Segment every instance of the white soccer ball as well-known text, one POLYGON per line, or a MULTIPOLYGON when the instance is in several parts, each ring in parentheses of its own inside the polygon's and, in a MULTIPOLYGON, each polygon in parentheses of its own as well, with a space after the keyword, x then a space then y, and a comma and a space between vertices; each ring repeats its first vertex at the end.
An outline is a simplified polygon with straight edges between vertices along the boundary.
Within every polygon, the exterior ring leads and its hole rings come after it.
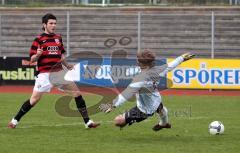
POLYGON ((225 133, 224 132, 224 124, 223 126, 222 122, 218 121, 214 121, 210 123, 209 126, 209 133, 213 135, 217 135, 225 133))

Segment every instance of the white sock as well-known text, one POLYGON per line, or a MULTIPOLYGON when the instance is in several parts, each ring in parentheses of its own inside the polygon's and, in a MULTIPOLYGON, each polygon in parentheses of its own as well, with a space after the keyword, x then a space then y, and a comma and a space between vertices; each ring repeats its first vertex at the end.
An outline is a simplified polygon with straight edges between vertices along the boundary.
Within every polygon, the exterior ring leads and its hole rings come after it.
POLYGON ((93 122, 94 121, 90 120, 85 124, 85 128, 89 128, 89 125, 93 123, 93 122))
POLYGON ((160 113, 156 113, 159 115, 160 122, 159 120, 159 125, 166 125, 168 122, 168 111, 166 107, 164 105, 163 108, 160 113))
POLYGON ((12 124, 17 125, 18 123, 18 121, 17 120, 13 118, 11 121, 12 124))

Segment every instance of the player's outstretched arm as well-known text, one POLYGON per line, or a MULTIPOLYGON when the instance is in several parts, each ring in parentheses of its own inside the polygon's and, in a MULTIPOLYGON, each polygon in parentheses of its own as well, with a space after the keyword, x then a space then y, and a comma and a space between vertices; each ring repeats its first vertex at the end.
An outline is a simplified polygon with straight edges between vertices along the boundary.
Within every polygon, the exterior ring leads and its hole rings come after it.
POLYGON ((193 58, 195 55, 190 53, 186 53, 184 54, 183 54, 172 61, 168 63, 167 64, 167 68, 159 74, 161 75, 159 76, 165 76, 166 74, 174 69, 183 62, 184 62, 193 58))
POLYGON ((131 97, 132 96, 131 92, 128 91, 130 90, 126 90, 130 88, 129 87, 126 89, 120 94, 110 103, 105 103, 100 105, 99 107, 100 111, 105 112, 103 113, 108 113, 112 111, 113 109, 114 108, 115 108, 121 105, 126 102, 128 98, 125 98, 124 95, 131 97))
POLYGON ((113 103, 109 103, 101 104, 99 107, 99 109, 103 112, 108 113, 112 111, 114 107, 115 108, 118 107, 124 103, 134 95, 144 84, 144 82, 136 82, 134 78, 132 82, 122 93, 121 93, 111 102, 113 103))

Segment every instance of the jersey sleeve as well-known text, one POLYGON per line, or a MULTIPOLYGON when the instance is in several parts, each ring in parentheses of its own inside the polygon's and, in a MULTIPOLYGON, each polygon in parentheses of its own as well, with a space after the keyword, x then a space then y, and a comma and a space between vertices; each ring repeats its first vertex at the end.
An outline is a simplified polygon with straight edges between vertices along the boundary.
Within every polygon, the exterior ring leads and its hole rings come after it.
POLYGON ((159 74, 161 75, 159 76, 165 76, 168 72, 173 70, 174 69, 184 61, 183 57, 181 56, 178 57, 171 62, 169 63, 167 63, 167 68, 159 74))
POLYGON ((38 46, 40 45, 39 40, 38 38, 35 38, 31 46, 29 53, 30 58, 37 53, 38 46))
POLYGON ((135 94, 139 91, 139 89, 143 87, 144 85, 144 81, 138 82, 133 81, 126 89, 113 100, 113 106, 117 107, 121 105, 129 99, 135 94))

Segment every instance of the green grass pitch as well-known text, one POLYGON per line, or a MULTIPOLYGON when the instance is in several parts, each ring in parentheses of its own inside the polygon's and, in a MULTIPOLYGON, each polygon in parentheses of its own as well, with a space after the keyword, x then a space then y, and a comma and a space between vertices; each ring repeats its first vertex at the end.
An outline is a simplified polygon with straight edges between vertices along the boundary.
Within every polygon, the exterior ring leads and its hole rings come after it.
MULTIPOLYGON (((97 153, 165 153, 234 153, 239 152, 240 146, 240 124, 239 120, 240 112, 240 97, 208 96, 164 96, 163 100, 169 111, 169 117, 172 124, 172 129, 167 129, 157 132, 152 131, 152 127, 157 121, 157 115, 145 121, 128 126, 121 130, 113 125, 112 121, 115 116, 136 104, 132 102, 126 103, 122 106, 109 114, 98 113, 90 117, 94 120, 103 122, 98 129, 85 129, 81 117, 64 117, 59 115, 55 109, 55 102, 62 95, 54 95, 46 94, 43 98, 21 121, 16 129, 7 129, 7 124, 19 108, 24 100, 25 100, 31 95, 27 94, 6 94, 0 93, 0 99, 1 106, 0 109, 0 153, 88 153, 92 152, 97 153), (225 134, 213 136, 208 133, 208 126, 210 122, 216 120, 222 121, 225 127, 225 134)), ((94 105, 102 97, 90 95, 85 96, 88 106, 94 105)), ((74 108, 74 102, 72 102, 70 107, 74 108)))

